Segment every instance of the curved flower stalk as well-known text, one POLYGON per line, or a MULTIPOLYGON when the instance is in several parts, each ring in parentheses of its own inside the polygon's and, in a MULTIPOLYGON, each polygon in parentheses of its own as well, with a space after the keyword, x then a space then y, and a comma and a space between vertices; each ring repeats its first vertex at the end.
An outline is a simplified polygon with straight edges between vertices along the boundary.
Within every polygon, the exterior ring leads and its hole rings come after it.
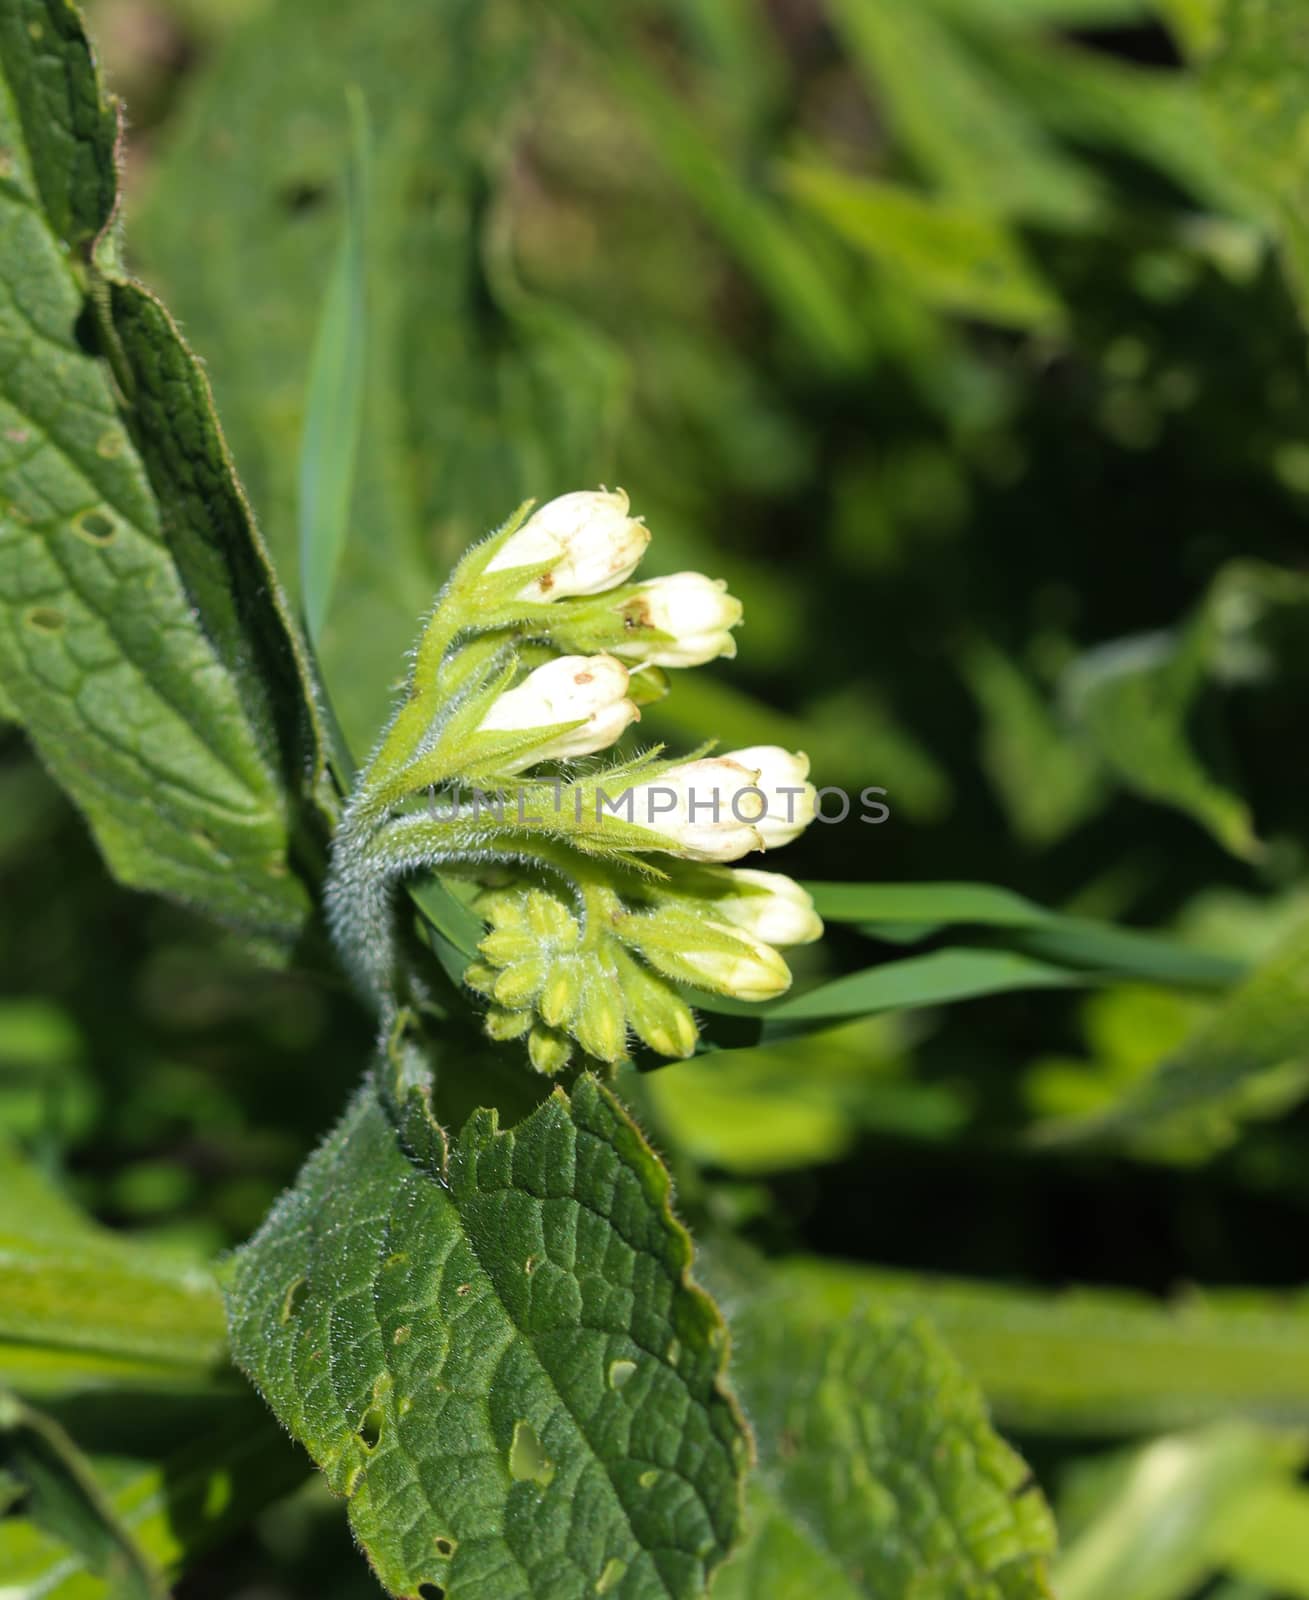
POLYGON ((626 1058, 634 1040, 664 1057, 686 1057, 696 1046, 699 1030, 684 987, 761 1001, 786 991, 791 975, 779 947, 813 941, 823 930, 806 891, 783 875, 724 865, 795 839, 815 814, 806 758, 770 745, 675 762, 656 748, 628 760, 595 765, 667 684, 662 672, 733 655, 741 608, 722 583, 694 573, 631 583, 650 536, 622 491, 566 494, 528 515, 530 505, 464 556, 437 600, 417 644, 407 690, 350 795, 334 845, 326 905, 334 938, 357 983, 371 996, 388 1031, 403 1004, 424 997, 423 979, 400 958, 394 896, 400 878, 439 868, 482 884, 471 904, 489 928, 463 981, 488 1002, 486 1029, 495 1039, 522 1038, 538 1071, 559 1072, 578 1048, 594 1061, 612 1064, 626 1058))

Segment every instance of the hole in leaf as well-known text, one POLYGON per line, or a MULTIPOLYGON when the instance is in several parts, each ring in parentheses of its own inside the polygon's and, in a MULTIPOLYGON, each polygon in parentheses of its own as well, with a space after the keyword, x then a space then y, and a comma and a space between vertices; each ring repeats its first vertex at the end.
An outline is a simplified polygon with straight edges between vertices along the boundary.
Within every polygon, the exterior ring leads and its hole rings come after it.
POLYGON ((616 1391, 621 1390, 628 1382, 637 1370, 637 1364, 629 1359, 616 1359, 609 1364, 608 1373, 609 1386, 616 1391))
POLYGON ((357 1430, 357 1436, 366 1450, 373 1451, 380 1441, 385 1415, 379 1406, 374 1405, 366 1411, 357 1430))
POLYGON ((451 1557, 457 1548, 457 1541, 444 1535, 434 1538, 434 1546, 439 1555, 446 1557, 451 1557))
POLYGON ((305 180, 287 184, 279 193, 279 202, 285 209, 294 215, 300 215, 313 211, 322 205, 329 196, 330 188, 326 183, 310 180, 305 180))
POLYGON ((430 1582, 426 1582, 419 1585, 417 1592, 418 1600, 445 1600, 445 1590, 441 1585, 430 1582))
POLYGON ((545 1486, 552 1481, 556 1467, 548 1458, 538 1437, 530 1424, 520 1419, 515 1425, 509 1457, 509 1469, 512 1477, 518 1481, 532 1481, 545 1486))
POLYGON ((29 627, 45 633, 58 633, 63 629, 66 620, 64 614, 55 608, 39 606, 30 609, 26 614, 25 621, 29 627))
POLYGON ((117 530, 115 523, 100 511, 86 511, 75 520, 74 527, 78 534, 93 544, 104 545, 111 543, 116 538, 117 530))

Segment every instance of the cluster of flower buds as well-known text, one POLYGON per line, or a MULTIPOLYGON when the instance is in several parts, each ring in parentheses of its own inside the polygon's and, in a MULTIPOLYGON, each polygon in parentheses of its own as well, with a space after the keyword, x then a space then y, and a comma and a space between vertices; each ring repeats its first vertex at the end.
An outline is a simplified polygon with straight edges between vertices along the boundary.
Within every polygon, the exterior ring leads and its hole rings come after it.
POLYGON ((591 1059, 610 1064, 625 1059, 634 1041, 663 1056, 686 1057, 697 1045, 694 990, 764 1001, 785 991, 791 974, 778 948, 816 940, 823 928, 804 889, 780 874, 722 865, 793 841, 813 819, 815 797, 805 756, 763 745, 676 763, 656 749, 599 770, 572 764, 610 749, 668 685, 663 672, 733 655, 742 609, 723 583, 693 572, 632 582, 650 535, 622 492, 570 493, 512 521, 464 557, 438 600, 418 644, 408 692, 352 796, 338 842, 329 907, 338 940, 384 1004, 394 968, 366 952, 377 944, 377 928, 362 928, 353 905, 361 884, 433 867, 483 881, 472 907, 490 927, 464 980, 489 1001, 486 1027, 493 1038, 526 1038, 532 1063, 543 1072, 559 1071, 579 1047, 591 1059))

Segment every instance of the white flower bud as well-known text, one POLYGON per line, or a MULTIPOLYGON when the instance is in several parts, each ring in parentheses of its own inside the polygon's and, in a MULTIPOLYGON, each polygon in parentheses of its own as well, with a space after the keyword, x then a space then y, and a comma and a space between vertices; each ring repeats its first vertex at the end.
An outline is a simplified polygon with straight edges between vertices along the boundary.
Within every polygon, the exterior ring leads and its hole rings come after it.
POLYGON ((755 786, 756 772, 731 758, 711 758, 681 764, 628 792, 630 804, 621 813, 637 825, 655 830, 669 839, 669 849, 690 860, 727 862, 764 846, 758 824, 767 803, 755 786))
POLYGON ((632 637, 612 646, 617 654, 652 666, 683 668, 703 664, 721 656, 733 657, 737 650, 730 630, 742 620, 741 602, 727 592, 726 583, 695 572, 684 572, 641 583, 627 613, 637 622, 671 637, 665 640, 632 637))
POLYGON ((811 943, 823 935, 823 924, 815 909, 812 897, 798 882, 781 873, 748 869, 732 869, 720 875, 731 884, 726 893, 714 895, 711 903, 713 914, 748 932, 755 938, 772 945, 785 946, 811 943))
POLYGON ((575 491, 552 500, 536 510, 496 553, 485 569, 486 574, 552 562, 550 569, 521 589, 519 599, 541 601, 599 593, 626 581, 640 561, 651 536, 643 523, 628 516, 629 499, 624 491, 575 491))
POLYGON ((792 976, 783 957, 771 945, 755 939, 739 928, 706 917, 663 914, 626 925, 625 936, 638 942, 642 956, 655 970, 678 983, 689 984, 749 1001, 772 999, 789 988, 792 976))
POLYGON ((809 760, 803 752, 792 753, 781 747, 764 745, 729 752, 724 759, 755 770, 757 785, 766 798, 766 805, 757 824, 765 849, 772 849, 793 841, 811 823, 815 815, 816 789, 808 782, 809 760))
POLYGON ((566 760, 607 749, 640 714, 635 704, 627 698, 628 670, 611 655, 559 657, 535 669, 521 685, 500 695, 479 725, 479 733, 516 732, 568 723, 581 724, 528 751, 505 769, 510 771, 548 760, 566 760))
POLYGON ((791 984, 792 976, 785 960, 772 945, 741 935, 748 948, 732 953, 709 949, 689 949, 682 954, 681 967, 693 981, 716 992, 726 994, 742 1000, 756 1002, 771 999, 785 992, 791 984))

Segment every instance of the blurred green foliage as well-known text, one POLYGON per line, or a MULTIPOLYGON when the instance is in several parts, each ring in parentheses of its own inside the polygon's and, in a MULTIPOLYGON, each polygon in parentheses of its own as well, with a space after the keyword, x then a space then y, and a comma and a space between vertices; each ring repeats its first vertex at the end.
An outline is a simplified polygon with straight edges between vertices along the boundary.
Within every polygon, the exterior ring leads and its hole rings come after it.
MULTIPOLYGON (((1301 797, 1309 404, 1305 358, 1304 5, 1263 0, 714 0, 528 6, 524 0, 95 0, 89 22, 129 112, 127 230, 132 268, 161 293, 205 361, 227 436, 284 581, 296 588, 297 478, 316 328, 345 217, 349 85, 367 102, 377 148, 365 251, 370 339, 349 541, 319 653, 346 739, 361 754, 387 706, 415 625, 456 553, 526 496, 621 481, 655 532, 651 571, 697 566, 727 578, 747 607, 741 659, 678 685, 641 725, 655 736, 803 746, 821 783, 884 787, 891 819, 814 827, 786 862, 798 877, 849 881, 988 880, 1072 916, 1154 928, 1255 969, 1230 997, 1135 979, 1103 956, 1096 989, 1020 986, 695 1058, 627 1087, 672 1167, 689 1220, 820 1262, 778 1277, 815 1295, 824 1260, 860 1262, 831 1294, 834 1318, 871 1302, 929 1316, 1029 1452, 1065 1532, 1055 1587, 1070 1600, 1304 1595, 1309 1507, 1298 1481, 1309 1400, 1298 1302, 1278 1321, 1272 1293, 1304 1282, 1296 1243, 1309 1210, 1309 969, 1301 930, 1309 832, 1301 797), (1265 1290, 1258 1308, 1186 1320, 1186 1284, 1265 1290), (1131 1288, 1131 1301, 1050 1298, 1069 1283, 1131 1288)), ((110 883, 79 819, 12 728, 0 733, 0 1129, 99 1222, 130 1232, 166 1281, 247 1237, 344 1101, 370 1048, 370 1023, 332 974, 262 968, 228 935, 110 883)), ((107 1469, 108 1527, 166 1570, 243 1519, 182 1539, 160 1505, 218 1506, 248 1468, 212 1394, 155 1396, 150 1418, 99 1395, 104 1355, 77 1350, 74 1376, 33 1372, 0 1336, 9 1381, 51 1394, 51 1414, 107 1469), (230 1441, 188 1468, 188 1440, 230 1441)), ((375 1593, 328 1498, 310 1486, 198 1563, 178 1594, 338 1598, 375 1593)), ((976 908, 926 922, 851 919, 796 965, 802 981, 943 951, 942 923, 989 924, 976 908)), ((306 1470, 268 1446, 269 1495, 306 1470)), ((128 1345, 136 1383, 162 1384, 153 1352, 128 1345)), ((1062 963, 1059 952, 1015 943, 1004 959, 1062 963)))

